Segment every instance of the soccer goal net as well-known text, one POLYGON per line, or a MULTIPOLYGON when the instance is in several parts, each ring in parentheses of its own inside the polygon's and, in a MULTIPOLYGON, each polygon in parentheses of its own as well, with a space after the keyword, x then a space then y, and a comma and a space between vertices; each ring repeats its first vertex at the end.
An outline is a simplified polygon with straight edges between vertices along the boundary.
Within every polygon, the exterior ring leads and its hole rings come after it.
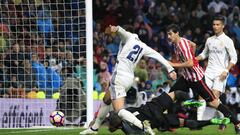
MULTIPOLYGON (((86 12, 87 1, 83 0, 1 0, 0 7, 0 119, 1 121, 0 128, 22 128, 36 126, 50 126, 49 115, 55 110, 61 110, 65 115, 65 125, 78 125, 86 120, 87 101, 87 95, 91 97, 88 93, 88 89, 92 89, 91 78, 86 75, 92 72, 91 49, 91 45, 87 46, 86 44, 91 42, 91 31, 87 31, 86 28, 91 29, 91 23, 87 26, 86 19, 91 20, 91 16, 86 18, 86 15, 92 12, 86 12), (89 39, 85 38, 89 35, 89 39)), ((92 98, 88 98, 89 102, 92 98)), ((91 116, 87 119, 92 119, 91 116)))

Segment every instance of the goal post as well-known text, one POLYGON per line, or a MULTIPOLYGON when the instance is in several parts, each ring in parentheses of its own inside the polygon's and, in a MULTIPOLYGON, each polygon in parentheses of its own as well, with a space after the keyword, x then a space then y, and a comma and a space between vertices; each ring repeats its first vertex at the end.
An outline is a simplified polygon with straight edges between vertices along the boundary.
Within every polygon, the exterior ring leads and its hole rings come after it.
POLYGON ((93 27, 93 17, 92 0, 88 0, 84 1, 86 2, 86 37, 87 55, 87 124, 88 124, 92 121, 93 117, 93 82, 93 27))

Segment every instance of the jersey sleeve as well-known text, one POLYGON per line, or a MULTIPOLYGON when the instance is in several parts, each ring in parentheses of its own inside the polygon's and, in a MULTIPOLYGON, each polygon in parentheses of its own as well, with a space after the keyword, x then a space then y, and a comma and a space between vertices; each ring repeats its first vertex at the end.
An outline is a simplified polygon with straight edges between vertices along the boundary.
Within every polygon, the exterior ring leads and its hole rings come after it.
POLYGON ((122 42, 124 43, 122 44, 126 43, 126 42, 132 35, 133 34, 129 32, 122 28, 123 27, 118 26, 118 31, 117 32, 120 37, 122 42))
POLYGON ((144 56, 150 57, 155 59, 165 66, 169 73, 174 70, 174 69, 162 55, 156 51, 144 44, 143 48, 144 50, 144 56))
POLYGON ((208 56, 209 51, 208 44, 209 40, 207 40, 205 44, 205 46, 201 54, 199 55, 203 58, 201 59, 206 59, 208 56))
POLYGON ((237 62, 237 56, 236 49, 235 49, 233 41, 230 39, 228 40, 231 40, 227 43, 229 43, 226 47, 228 53, 230 57, 230 62, 234 64, 238 63, 237 62))

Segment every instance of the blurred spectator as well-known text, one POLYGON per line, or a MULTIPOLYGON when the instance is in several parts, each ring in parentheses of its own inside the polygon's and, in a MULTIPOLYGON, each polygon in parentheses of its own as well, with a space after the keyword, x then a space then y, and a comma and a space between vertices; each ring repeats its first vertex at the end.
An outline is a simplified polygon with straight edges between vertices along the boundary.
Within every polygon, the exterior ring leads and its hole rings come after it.
POLYGON ((50 33, 54 32, 54 28, 51 17, 49 10, 47 6, 48 5, 43 5, 45 6, 39 6, 38 9, 38 14, 37 18, 38 16, 37 21, 38 31, 44 33, 44 35, 46 43, 50 44, 49 43, 50 33))
POLYGON ((115 68, 115 66, 117 62, 116 57, 112 56, 111 56, 108 62, 108 69, 110 73, 111 74, 112 74, 115 68))
POLYGON ((37 97, 37 93, 36 89, 35 89, 31 90, 31 91, 27 93, 26 97, 32 99, 38 98, 37 97))
POLYGON ((154 80, 155 79, 155 75, 157 71, 156 68, 156 61, 153 59, 149 58, 147 63, 148 67, 147 66, 148 76, 149 81, 150 80, 154 80))
POLYGON ((101 24, 103 29, 104 29, 110 25, 116 25, 117 23, 117 9, 120 5, 119 1, 117 0, 113 0, 107 5, 106 9, 106 13, 104 17, 102 18, 102 22, 101 24))
POLYGON ((148 101, 150 101, 154 96, 154 91, 152 89, 152 82, 149 80, 145 82, 145 93, 146 91, 148 101))
MULTIPOLYGON (((204 44, 203 40, 204 41, 205 41, 203 36, 202 35, 203 33, 201 28, 199 27, 195 27, 193 33, 192 37, 192 41, 198 45, 199 46, 204 44)), ((199 53, 197 49, 201 49, 198 47, 196 49, 197 51, 193 53, 197 54, 200 53, 200 51, 199 53)))
POLYGON ((79 79, 75 78, 69 74, 68 75, 65 79, 65 82, 63 86, 61 87, 60 92, 59 105, 59 109, 62 110, 65 115, 67 120, 71 122, 74 122, 77 118, 78 120, 80 115, 80 117, 84 117, 87 115, 83 113, 86 111, 86 95, 82 86, 79 79))
POLYGON ((148 23, 146 22, 146 18, 144 21, 144 17, 142 15, 138 15, 135 22, 134 21, 134 25, 135 33, 138 34, 139 37, 141 41, 145 42, 143 43, 148 43, 149 39, 151 39, 152 35, 152 30, 148 23))
POLYGON ((231 24, 230 25, 230 30, 229 28, 230 32, 231 32, 235 34, 236 34, 236 36, 239 43, 240 41, 240 21, 239 14, 238 13, 234 13, 233 16, 233 20, 231 24))
POLYGON ((160 40, 159 42, 159 37, 157 35, 153 35, 153 36, 149 43, 149 46, 154 49, 154 50, 159 51, 159 47, 160 45, 159 44, 160 40))
POLYGON ((202 9, 202 5, 199 3, 198 2, 196 9, 196 17, 200 19, 201 18, 205 15, 206 15, 206 12, 202 9))
POLYGON ((208 14, 204 15, 202 18, 202 26, 204 29, 205 30, 211 30, 212 29, 212 25, 208 25, 213 23, 212 22, 212 21, 215 14, 214 8, 210 8, 209 10, 208 8, 208 14))
MULTIPOLYGON (((191 19, 191 21, 188 21, 187 26, 187 28, 190 28, 190 30, 195 29, 193 28, 200 27, 201 26, 201 22, 199 18, 197 18, 196 14, 197 16, 196 11, 193 10, 191 13, 190 17, 191 19)), ((189 40, 191 40, 190 38, 189 40)))
POLYGON ((119 25, 124 25, 133 23, 134 14, 134 10, 132 6, 130 5, 129 4, 128 0, 123 0, 122 4, 119 8, 118 6, 116 13, 117 11, 118 21, 119 25))
POLYGON ((78 62, 78 63, 75 67, 75 77, 76 77, 82 81, 83 83, 83 88, 86 88, 86 65, 85 67, 86 63, 86 59, 82 57, 81 57, 77 60, 78 62))
POLYGON ((102 91, 104 91, 108 90, 109 84, 110 84, 111 74, 109 73, 107 64, 104 62, 100 62, 100 73, 98 75, 98 79, 102 87, 102 91))
POLYGON ((9 97, 12 98, 24 98, 25 96, 25 92, 23 88, 22 84, 21 84, 18 82, 17 77, 16 75, 12 75, 10 80, 11 82, 10 86, 8 90, 9 97))
POLYGON ((0 34, 0 52, 3 52, 7 46, 7 42, 3 35, 2 31, 0 34))
POLYGON ((208 4, 207 8, 209 8, 207 9, 214 8, 215 13, 219 13, 220 12, 222 8, 227 9, 228 9, 228 5, 221 0, 213 0, 208 4))
POLYGON ((19 72, 20 75, 19 80, 22 85, 23 83, 23 87, 27 89, 25 90, 29 90, 27 91, 31 90, 31 88, 37 87, 36 76, 36 75, 32 74, 36 72, 37 71, 33 71, 32 66, 29 60, 25 59, 27 60, 24 60, 23 65, 23 70, 22 68, 21 72, 19 72))
POLYGON ((35 75, 37 83, 37 87, 40 89, 46 89, 47 78, 46 76, 47 74, 45 66, 40 62, 37 54, 32 54, 32 63, 33 75, 35 75))
POLYGON ((47 80, 46 85, 46 89, 47 87, 46 94, 47 98, 50 98, 54 92, 58 91, 62 85, 62 79, 59 73, 60 73, 61 70, 58 69, 61 68, 62 70, 62 67, 58 65, 57 65, 54 63, 50 63, 48 67, 46 69, 46 74, 47 72, 46 77, 47 80), (60 71, 57 71, 58 70, 60 71))
POLYGON ((1 23, 0 26, 0 32, 3 33, 9 33, 9 29, 7 25, 3 23, 1 23))
POLYGON ((166 70, 162 69, 162 67, 160 63, 156 63, 156 71, 154 75, 153 76, 154 80, 153 78, 152 84, 152 88, 153 90, 157 90, 157 86, 160 85, 164 85, 162 84, 168 80, 168 74, 166 70))
POLYGON ((14 43, 16 44, 13 44, 11 51, 9 54, 8 53, 5 60, 5 64, 8 68, 9 67, 11 75, 12 74, 18 74, 19 71, 18 71, 20 67, 22 67, 24 57, 23 53, 20 53, 20 48, 18 43, 14 43))
POLYGON ((163 2, 158 5, 160 6, 155 5, 157 6, 156 9, 157 7, 156 12, 161 20, 163 18, 168 14, 168 10, 166 4, 163 2))
POLYGON ((146 61, 142 59, 141 61, 140 59, 140 61, 136 68, 134 72, 135 76, 138 77, 140 82, 146 82, 148 79, 148 73, 146 61))
POLYGON ((93 7, 94 17, 93 15, 94 20, 99 20, 103 18, 106 13, 105 8, 106 10, 107 2, 104 0, 94 0, 93 3, 93 7))
POLYGON ((233 16, 235 13, 239 15, 240 15, 240 11, 238 6, 234 6, 231 13, 229 14, 227 19, 228 25, 230 24, 231 25, 234 17, 233 16))
POLYGON ((106 49, 108 50, 111 56, 114 55, 112 56, 117 56, 118 51, 119 49, 119 45, 116 43, 114 41, 112 36, 108 36, 107 39, 106 49))
POLYGON ((227 104, 231 110, 231 112, 232 110, 234 114, 237 114, 238 109, 236 108, 239 108, 240 99, 239 92, 238 93, 237 89, 233 89, 229 91, 228 91, 227 95, 227 99, 226 100, 227 104))

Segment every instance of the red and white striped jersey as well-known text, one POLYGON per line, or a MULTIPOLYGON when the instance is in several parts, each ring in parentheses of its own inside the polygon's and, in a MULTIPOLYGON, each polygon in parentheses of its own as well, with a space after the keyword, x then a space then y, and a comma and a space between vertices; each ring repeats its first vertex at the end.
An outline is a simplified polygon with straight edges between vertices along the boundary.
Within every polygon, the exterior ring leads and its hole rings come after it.
POLYGON ((192 59, 193 61, 193 67, 186 68, 182 68, 181 67, 180 72, 186 80, 188 80, 194 82, 198 81, 202 79, 204 75, 204 72, 201 66, 199 65, 198 60, 196 60, 193 52, 192 47, 190 44, 190 41, 184 38, 180 38, 180 42, 176 45, 174 45, 174 48, 176 53, 177 61, 182 62, 182 63, 187 61, 188 59, 192 59))

